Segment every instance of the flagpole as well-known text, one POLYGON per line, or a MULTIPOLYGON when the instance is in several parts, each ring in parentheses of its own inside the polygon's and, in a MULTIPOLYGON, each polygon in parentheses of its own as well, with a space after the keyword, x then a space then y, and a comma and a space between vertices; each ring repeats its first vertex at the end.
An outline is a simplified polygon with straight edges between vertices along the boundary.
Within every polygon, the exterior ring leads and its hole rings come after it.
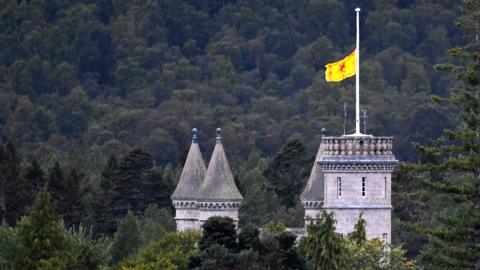
POLYGON ((356 12, 356 63, 356 115, 356 127, 355 134, 358 134, 357 135, 361 134, 360 127, 360 101, 359 92, 360 84, 359 86, 360 72, 360 67, 359 63, 360 59, 360 39, 359 14, 361 10, 358 6, 355 10, 356 12))

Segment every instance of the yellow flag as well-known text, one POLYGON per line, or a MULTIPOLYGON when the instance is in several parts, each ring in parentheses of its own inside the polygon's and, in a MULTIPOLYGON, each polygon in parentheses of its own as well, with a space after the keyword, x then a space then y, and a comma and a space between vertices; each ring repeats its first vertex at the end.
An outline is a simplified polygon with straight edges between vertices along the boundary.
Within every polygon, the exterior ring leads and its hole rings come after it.
POLYGON ((356 52, 355 50, 343 59, 339 61, 332 63, 327 64, 325 73, 326 81, 331 82, 336 82, 341 81, 356 74, 356 52))

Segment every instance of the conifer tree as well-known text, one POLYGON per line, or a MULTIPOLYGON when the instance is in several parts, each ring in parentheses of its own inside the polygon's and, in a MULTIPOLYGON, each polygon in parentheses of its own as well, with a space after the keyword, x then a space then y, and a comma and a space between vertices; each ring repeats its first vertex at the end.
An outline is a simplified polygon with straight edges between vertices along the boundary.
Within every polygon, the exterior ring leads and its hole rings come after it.
POLYGON ((354 231, 352 232, 348 235, 350 240, 353 240, 357 245, 361 245, 362 243, 366 241, 366 230, 365 232, 366 221, 363 217, 363 213, 362 212, 359 216, 359 220, 358 221, 355 225, 354 227, 354 231))
POLYGON ((18 212, 23 212, 23 208, 24 204, 16 198, 19 180, 20 162, 14 146, 11 142, 7 142, 6 144, 0 145, 0 217, 3 224, 7 223, 11 225, 15 223, 16 219, 20 216, 18 212))
POLYGON ((330 270, 339 269, 345 269, 347 261, 346 258, 346 252, 342 236, 335 231, 335 220, 333 214, 324 211, 315 219, 310 221, 310 223, 307 227, 307 235, 305 243, 306 256, 312 261, 316 270, 321 270, 326 269, 330 270))
POLYGON ((265 175, 271 182, 283 205, 290 207, 294 206, 295 202, 295 197, 302 192, 301 191, 305 183, 307 174, 306 174, 309 162, 308 163, 307 153, 304 144, 298 140, 290 140, 283 148, 281 152, 275 155, 270 165, 266 170, 265 175))
POLYGON ((112 248, 112 257, 111 259, 112 263, 116 263, 125 258, 134 255, 140 247, 141 243, 141 239, 139 226, 138 221, 136 217, 133 212, 129 211, 125 217, 119 224, 116 232, 114 236, 114 240, 112 248))
POLYGON ((453 72, 459 82, 447 100, 434 96, 434 100, 443 105, 450 104, 457 107, 461 121, 460 125, 455 130, 445 130, 441 137, 419 148, 423 158, 424 163, 420 165, 410 165, 409 168, 424 173, 420 174, 426 187, 426 192, 435 192, 440 195, 446 195, 449 200, 445 211, 438 213, 434 227, 419 228, 430 236, 430 241, 427 249, 422 252, 422 259, 426 266, 435 269, 441 268, 458 269, 471 269, 480 267, 480 63, 480 43, 479 38, 480 30, 478 26, 480 22, 480 0, 465 0, 462 9, 462 14, 457 21, 457 25, 467 32, 466 38, 469 42, 465 46, 452 48, 449 52, 458 61, 453 64, 440 64, 437 68, 453 72))
POLYGON ((69 262, 70 258, 69 254, 65 252, 65 239, 60 216, 57 212, 57 206, 52 196, 48 191, 46 185, 38 194, 33 205, 29 211, 27 216, 22 219, 18 225, 18 250, 15 260, 14 269, 23 270, 32 270, 41 269, 40 267, 42 264, 46 270, 48 266, 56 265, 58 269, 64 269, 69 262))

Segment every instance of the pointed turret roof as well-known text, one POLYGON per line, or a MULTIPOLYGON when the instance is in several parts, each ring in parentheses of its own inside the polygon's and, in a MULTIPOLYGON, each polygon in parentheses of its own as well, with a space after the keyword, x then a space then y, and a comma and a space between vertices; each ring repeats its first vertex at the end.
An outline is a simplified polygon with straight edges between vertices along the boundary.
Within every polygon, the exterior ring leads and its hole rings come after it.
POLYGON ((216 143, 208 167, 205 178, 199 193, 199 200, 204 201, 221 201, 242 200, 243 198, 236 186, 230 168, 228 161, 225 154, 220 135, 221 129, 217 127, 217 132, 216 143))
POLYGON ((197 141, 197 131, 195 128, 191 130, 193 134, 192 139, 192 143, 189 150, 180 179, 176 188, 171 198, 175 200, 195 200, 198 196, 198 192, 202 184, 203 180, 205 176, 206 170, 205 164, 197 141))
POLYGON ((324 201, 324 175, 321 166, 317 162, 322 154, 323 148, 321 144, 315 159, 309 179, 307 184, 304 190, 300 196, 300 200, 320 201, 324 201))

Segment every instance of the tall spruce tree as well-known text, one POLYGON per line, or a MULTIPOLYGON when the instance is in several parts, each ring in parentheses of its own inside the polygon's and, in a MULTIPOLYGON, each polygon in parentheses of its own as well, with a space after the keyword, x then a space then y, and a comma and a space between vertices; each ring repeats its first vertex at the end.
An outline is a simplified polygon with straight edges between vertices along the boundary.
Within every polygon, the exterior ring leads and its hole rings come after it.
POLYGON ((480 42, 479 38, 480 32, 480 0, 465 0, 461 9, 462 14, 457 21, 457 25, 465 30, 467 43, 465 46, 452 48, 449 52, 456 59, 455 64, 442 64, 437 66, 438 69, 451 71, 456 76, 458 83, 447 100, 434 96, 434 100, 443 105, 450 104, 457 107, 461 121, 460 125, 455 130, 445 130, 443 135, 439 138, 419 147, 425 162, 420 165, 410 165, 410 169, 417 170, 426 186, 426 192, 433 193, 449 199, 444 211, 437 213, 433 227, 420 228, 430 236, 428 247, 422 252, 422 260, 429 269, 480 269, 480 263, 480 42))
POLYGON ((60 212, 63 216, 64 221, 66 226, 77 226, 80 224, 82 215, 84 211, 81 200, 80 184, 85 175, 75 168, 71 169, 66 175, 59 162, 55 162, 54 166, 50 170, 48 180, 49 187, 55 199, 60 202, 59 207, 60 212))
POLYGON ((31 270, 40 269, 40 264, 48 269, 47 265, 54 265, 59 266, 55 269, 68 269, 67 265, 71 263, 69 254, 65 252, 66 248, 65 238, 60 216, 57 212, 57 206, 52 196, 48 191, 46 185, 38 194, 34 203, 27 215, 19 222, 17 235, 18 239, 18 249, 15 260, 14 269, 31 270))
POLYGON ((295 197, 302 192, 301 191, 305 184, 309 165, 307 153, 304 144, 300 141, 295 139, 290 141, 283 147, 282 151, 275 155, 271 163, 265 172, 265 176, 270 180, 275 191, 279 197, 283 205, 287 207, 291 207, 295 205, 295 197))
POLYGON ((11 225, 15 223, 20 214, 23 210, 24 203, 22 202, 16 197, 18 188, 20 188, 19 183, 20 162, 13 144, 9 142, 5 144, 0 145, 0 217, 3 224, 7 223, 11 225))

